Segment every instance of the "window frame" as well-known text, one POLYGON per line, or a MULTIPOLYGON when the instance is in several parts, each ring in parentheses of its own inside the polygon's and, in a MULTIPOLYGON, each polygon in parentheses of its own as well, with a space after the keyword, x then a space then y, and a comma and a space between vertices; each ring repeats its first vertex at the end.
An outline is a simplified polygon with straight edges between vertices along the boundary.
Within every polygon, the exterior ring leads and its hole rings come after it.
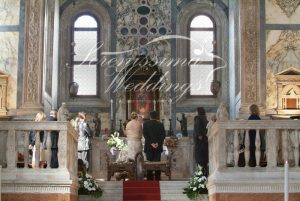
MULTIPOLYGON (((101 53, 100 48, 101 30, 101 26, 100 21, 97 16, 90 12, 80 12, 74 16, 71 22, 70 51, 69 50, 71 64, 70 79, 70 83, 75 81, 74 80, 74 65, 79 64, 88 64, 91 62, 91 64, 96 64, 96 94, 94 95, 76 95, 77 98, 90 98, 99 97, 100 95, 100 88, 99 83, 101 83, 100 78, 100 62, 98 62, 102 59, 100 57, 101 53), (71 45, 74 41, 75 31, 96 31, 97 33, 97 50, 96 57, 97 55, 97 60, 92 62, 91 61, 84 61, 86 62, 80 61, 74 61, 74 56, 76 55, 72 53, 76 52, 74 50, 75 46, 71 45), (87 16, 93 17, 97 24, 97 28, 91 27, 87 27, 75 28, 75 24, 76 20, 85 15, 89 15, 87 16)), ((70 95, 69 93, 69 97, 70 99, 70 95)))
MULTIPOLYGON (((191 31, 213 31, 213 49, 212 53, 215 55, 217 55, 217 29, 216 22, 213 17, 208 14, 199 12, 192 15, 188 21, 187 29, 188 37, 191 38, 191 31), (207 17, 212 21, 213 27, 214 28, 194 27, 192 29, 191 25, 191 22, 198 16, 203 16, 207 17)), ((213 65, 213 69, 217 68, 216 67, 216 60, 214 56, 213 61, 196 61, 190 62, 188 66, 187 67, 187 81, 190 85, 191 83, 191 75, 190 77, 191 71, 191 65, 199 65, 204 64, 213 65)), ((209 95, 191 95, 190 89, 189 89, 187 94, 187 98, 191 98, 210 97, 215 97, 217 96, 213 94, 209 95)), ((188 61, 191 61, 191 39, 188 43, 187 47, 188 53, 187 52, 188 61)), ((216 77, 216 73, 214 70, 213 77, 213 81, 216 77)))

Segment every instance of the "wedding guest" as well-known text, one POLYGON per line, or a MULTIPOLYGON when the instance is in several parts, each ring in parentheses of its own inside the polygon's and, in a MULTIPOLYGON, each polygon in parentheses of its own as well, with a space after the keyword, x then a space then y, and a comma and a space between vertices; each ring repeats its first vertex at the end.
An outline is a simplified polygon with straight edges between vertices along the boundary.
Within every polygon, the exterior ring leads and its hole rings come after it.
MULTIPOLYGON (((38 163, 40 162, 45 164, 45 151, 43 151, 47 148, 46 145, 47 136, 44 135, 44 131, 40 131, 36 132, 35 130, 31 130, 29 134, 29 152, 31 156, 32 160, 32 164, 29 165, 29 167, 34 167, 36 162, 38 163), (36 161, 35 154, 36 156, 36 135, 39 134, 40 142, 40 156, 39 160, 41 161, 36 161), (31 154, 32 152, 32 156, 31 154)), ((34 120, 36 122, 41 122, 46 120, 46 114, 43 112, 38 112, 34 120)))
MULTIPOLYGON (((53 129, 50 133, 51 143, 51 158, 50 167, 53 168, 58 168, 58 150, 58 144, 59 132, 54 130, 53 129)), ((57 121, 57 112, 56 110, 52 110, 50 111, 50 115, 47 119, 47 121, 57 121)))
POLYGON ((205 111, 203 107, 198 107, 197 110, 198 115, 194 117, 194 128, 193 135, 195 147, 194 148, 194 154, 196 163, 198 164, 206 170, 207 170, 208 158, 208 145, 207 130, 207 126, 208 122, 205 111))
POLYGON ((81 159, 84 163, 87 169, 88 169, 89 165, 88 158, 88 152, 90 148, 90 143, 91 131, 86 121, 86 113, 82 112, 79 112, 78 115, 78 135, 79 133, 78 142, 78 159, 81 159))
MULTIPOLYGON (((249 165, 250 167, 254 167, 257 165, 256 162, 255 152, 256 148, 255 144, 256 136, 256 130, 249 130, 250 148, 250 154, 249 165)), ((249 116, 248 120, 261 120, 260 116, 259 116, 260 114, 258 106, 254 104, 252 104, 249 108, 250 112, 250 116, 249 116)), ((265 150, 265 134, 264 132, 260 132, 261 148, 260 146, 262 154, 264 154, 265 150)))

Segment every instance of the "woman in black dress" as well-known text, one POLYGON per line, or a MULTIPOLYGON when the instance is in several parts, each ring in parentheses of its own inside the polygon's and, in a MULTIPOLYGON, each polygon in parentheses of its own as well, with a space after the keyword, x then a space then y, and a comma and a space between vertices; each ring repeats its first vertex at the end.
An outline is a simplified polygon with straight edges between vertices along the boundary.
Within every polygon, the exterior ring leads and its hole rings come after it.
POLYGON ((208 120, 207 120, 205 111, 203 107, 198 107, 197 109, 198 115, 194 117, 194 130, 193 134, 194 142, 195 145, 194 150, 195 160, 197 164, 198 164, 206 170, 207 170, 208 158, 208 145, 207 132, 207 128, 208 120))

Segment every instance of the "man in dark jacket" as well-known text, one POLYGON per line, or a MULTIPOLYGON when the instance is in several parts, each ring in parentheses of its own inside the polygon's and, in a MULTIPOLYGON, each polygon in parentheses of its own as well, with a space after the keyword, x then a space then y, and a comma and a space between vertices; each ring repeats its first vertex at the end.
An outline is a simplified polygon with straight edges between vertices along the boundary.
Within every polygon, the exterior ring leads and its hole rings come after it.
MULTIPOLYGON (((59 135, 58 131, 51 130, 53 131, 50 132, 51 144, 51 158, 50 167, 53 168, 58 168, 59 164, 58 163, 58 139, 59 135)), ((52 110, 50 111, 50 115, 47 119, 47 121, 57 121, 57 112, 56 110, 52 110)))
MULTIPOLYGON (((150 120, 146 121, 143 125, 143 133, 145 140, 144 152, 146 153, 147 160, 150 161, 160 161, 161 159, 161 154, 163 150, 163 143, 165 136, 165 131, 164 127, 162 123, 156 120, 156 113, 157 112, 154 111, 150 112, 150 120)), ((147 174, 147 179, 149 180, 153 180, 154 178, 153 171, 148 171, 147 174)), ((159 171, 155 171, 155 180, 160 180, 160 176, 161 172, 159 171)))

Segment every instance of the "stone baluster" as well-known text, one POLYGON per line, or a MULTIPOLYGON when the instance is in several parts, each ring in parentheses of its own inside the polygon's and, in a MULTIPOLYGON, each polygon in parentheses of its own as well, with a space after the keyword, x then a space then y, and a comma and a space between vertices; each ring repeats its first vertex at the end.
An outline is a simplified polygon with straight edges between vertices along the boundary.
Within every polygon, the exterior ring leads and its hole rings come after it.
MULTIPOLYGON (((73 137, 74 136, 68 135, 69 139, 70 137, 69 143, 70 141, 70 146, 67 148, 71 150, 70 151, 69 153, 73 154, 71 156, 70 154, 69 161, 70 159, 69 164, 73 164, 69 167, 73 167, 73 169, 70 169, 71 173, 72 171, 74 175, 77 175, 77 169, 78 161, 77 163, 78 158, 77 147, 78 146, 76 142, 73 137)), ((90 168, 92 165, 93 164, 90 164, 90 168)))
POLYGON ((299 167, 299 133, 300 135, 299 130, 295 130, 294 133, 294 139, 292 141, 295 148, 294 150, 295 166, 295 167, 299 167))
POLYGON ((267 167, 269 168, 273 168, 277 166, 277 149, 278 151, 277 139, 278 139, 276 134, 276 130, 274 129, 269 129, 267 130, 266 131, 266 141, 267 145, 266 147, 267 163, 267 167))
POLYGON ((42 131, 38 131, 36 132, 35 133, 35 146, 34 150, 35 150, 34 166, 35 168, 39 168, 40 156, 40 132, 42 131))
POLYGON ((238 130, 234 130, 234 157, 235 167, 238 167, 239 151, 239 147, 240 149, 239 144, 239 135, 238 130))
POLYGON ((260 145, 261 144, 260 139, 260 130, 258 129, 256 129, 256 136, 255 143, 256 149, 255 153, 256 161, 256 166, 259 167, 260 165, 260 158, 261 154, 260 145))
POLYGON ((29 156, 29 131, 24 131, 24 137, 25 135, 24 144, 24 168, 28 168, 29 156))
POLYGON ((284 162, 288 160, 288 129, 287 131, 286 129, 282 131, 282 155, 284 162))
POLYGON ((8 169, 14 169, 16 166, 16 143, 15 134, 15 130, 11 129, 8 131, 7 146, 7 150, 6 154, 7 166, 8 169))
POLYGON ((249 134, 249 130, 246 130, 245 139, 245 167, 248 167, 249 166, 250 152, 249 148, 250 146, 249 134))
MULTIPOLYGON (((59 168, 67 168, 67 162, 68 158, 67 151, 67 131, 63 130, 64 131, 59 131, 58 146, 58 156, 59 168)), ((77 157, 77 152, 76 155, 77 157)))
POLYGON ((50 167, 51 161, 51 159, 52 155, 51 157, 52 152, 51 147, 52 149, 51 144, 51 131, 45 131, 45 137, 47 134, 47 139, 46 143, 47 149, 47 169, 48 169, 52 168, 50 167))

